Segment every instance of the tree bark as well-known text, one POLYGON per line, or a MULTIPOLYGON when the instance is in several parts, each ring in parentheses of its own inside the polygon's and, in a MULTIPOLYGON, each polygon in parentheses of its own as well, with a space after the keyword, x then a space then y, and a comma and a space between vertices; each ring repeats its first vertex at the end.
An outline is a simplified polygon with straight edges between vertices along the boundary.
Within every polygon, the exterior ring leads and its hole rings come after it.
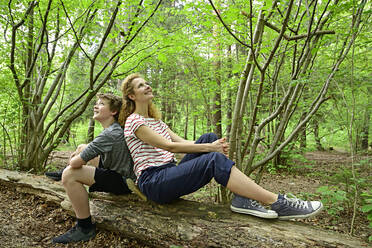
POLYGON ((370 125, 371 107, 369 106, 372 106, 372 87, 368 87, 369 96, 368 98, 368 102, 365 109, 364 116, 364 120, 362 129, 361 140, 361 150, 368 150, 369 142, 369 129, 370 125))
MULTIPOLYGON (((367 247, 366 243, 356 238, 329 231, 324 231, 318 228, 299 222, 271 220, 266 220, 246 215, 232 213, 226 205, 216 205, 184 200, 180 200, 171 204, 161 205, 150 202, 143 202, 136 195, 114 196, 110 194, 96 193, 90 195, 90 205, 93 218, 99 228, 105 229, 121 233, 122 235, 136 239, 155 247, 169 247, 173 245, 188 247, 367 247)), ((40 176, 0 169, 0 183, 15 186, 19 191, 39 196, 47 201, 58 203, 72 215, 71 206, 67 200, 64 190, 61 184, 40 176)))
POLYGON ((94 137, 95 124, 95 120, 92 118, 91 119, 90 117, 89 122, 88 130, 86 143, 91 143, 89 142, 93 141, 94 137))
POLYGON ((189 113, 189 103, 188 99, 184 100, 186 101, 186 105, 185 107, 186 111, 185 116, 185 120, 184 135, 184 140, 185 138, 187 141, 188 131, 189 113))
POLYGON ((321 140, 319 136, 319 123, 316 116, 315 115, 313 122, 314 133, 314 137, 316 145, 317 150, 319 151, 323 151, 325 150, 322 145, 321 142, 321 140))

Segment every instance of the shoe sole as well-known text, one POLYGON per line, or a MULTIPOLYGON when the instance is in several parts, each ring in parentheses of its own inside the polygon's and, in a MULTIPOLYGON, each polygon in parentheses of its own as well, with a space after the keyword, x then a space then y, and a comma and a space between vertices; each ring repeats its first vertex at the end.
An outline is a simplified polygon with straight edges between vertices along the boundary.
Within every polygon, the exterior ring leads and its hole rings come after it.
POLYGON ((132 179, 127 178, 129 179, 126 179, 126 182, 129 189, 134 193, 139 196, 142 200, 147 201, 147 197, 140 191, 137 185, 136 186, 132 179))
POLYGON ((79 242, 85 242, 90 240, 96 237, 97 232, 95 230, 94 233, 93 233, 86 237, 84 237, 78 240, 75 240, 71 239, 67 240, 57 241, 53 239, 52 242, 52 244, 69 244, 79 242))
POLYGON ((278 219, 282 220, 299 219, 304 219, 315 216, 320 213, 323 208, 323 204, 321 204, 319 208, 313 212, 310 213, 305 215, 300 215, 284 216, 278 216, 278 219))
POLYGON ((95 237, 97 233, 95 231, 93 235, 92 233, 92 236, 87 237, 77 241, 75 242, 84 241, 85 242, 90 240, 94 238, 95 238, 95 237))
POLYGON ((246 214, 251 215, 262 218, 269 219, 277 219, 278 217, 277 213, 265 213, 258 211, 243 209, 235 207, 231 205, 230 207, 231 211, 238 213, 246 214))

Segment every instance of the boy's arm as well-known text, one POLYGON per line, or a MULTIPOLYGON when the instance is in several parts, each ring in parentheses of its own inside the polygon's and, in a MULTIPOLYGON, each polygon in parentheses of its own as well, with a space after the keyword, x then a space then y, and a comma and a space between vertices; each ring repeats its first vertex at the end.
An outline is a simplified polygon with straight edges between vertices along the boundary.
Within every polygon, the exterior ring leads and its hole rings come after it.
MULTIPOLYGON (((69 162, 70 164, 71 159, 76 156, 80 154, 88 145, 86 144, 80 144, 74 152, 70 155, 69 162)), ((92 165, 90 166, 98 167, 99 165, 99 155, 97 155, 97 156, 90 160, 85 163, 88 165, 92 165)))
POLYGON ((72 168, 76 168, 76 169, 80 168, 87 163, 81 158, 80 154, 78 155, 77 155, 70 159, 70 164, 69 164, 72 168))

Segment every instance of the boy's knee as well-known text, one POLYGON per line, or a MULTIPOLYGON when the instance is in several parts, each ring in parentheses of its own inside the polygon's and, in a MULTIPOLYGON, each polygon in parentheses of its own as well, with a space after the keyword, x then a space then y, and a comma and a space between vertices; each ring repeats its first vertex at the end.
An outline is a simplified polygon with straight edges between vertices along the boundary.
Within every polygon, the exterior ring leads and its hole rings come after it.
POLYGON ((72 180, 74 172, 74 171, 71 166, 68 166, 63 170, 62 177, 61 181, 63 185, 65 185, 72 180))

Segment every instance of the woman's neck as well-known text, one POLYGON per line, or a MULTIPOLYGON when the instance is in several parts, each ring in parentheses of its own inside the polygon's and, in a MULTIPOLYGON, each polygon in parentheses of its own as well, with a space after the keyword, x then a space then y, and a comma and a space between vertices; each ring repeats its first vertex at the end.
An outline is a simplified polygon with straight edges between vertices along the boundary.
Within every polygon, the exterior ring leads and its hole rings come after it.
POLYGON ((137 104, 136 102, 136 107, 134 113, 135 113, 147 118, 149 117, 149 111, 148 104, 144 105, 146 104, 137 104))

